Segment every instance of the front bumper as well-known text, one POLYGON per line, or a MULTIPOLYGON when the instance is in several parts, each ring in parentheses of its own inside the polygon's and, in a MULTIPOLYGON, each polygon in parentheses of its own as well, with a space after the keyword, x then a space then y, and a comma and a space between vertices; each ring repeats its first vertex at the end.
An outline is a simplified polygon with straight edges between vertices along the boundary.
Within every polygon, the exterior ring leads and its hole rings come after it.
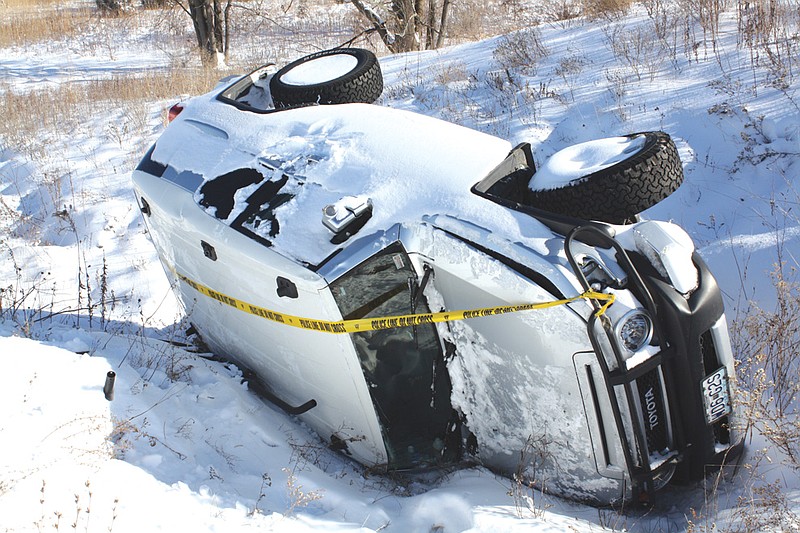
MULTIPOLYGON (((701 479, 708 472, 709 465, 718 466, 738 456, 741 451, 741 424, 736 415, 736 400, 732 397, 733 411, 712 424, 706 422, 702 385, 703 379, 724 365, 731 380, 735 375, 734 360, 725 318, 721 294, 716 281, 701 258, 695 254, 693 261, 699 272, 699 286, 687 299, 653 273, 643 275, 659 311, 659 321, 668 347, 662 354, 668 401, 672 414, 676 448, 681 452, 681 459, 676 468, 675 479, 686 481, 701 479)), ((733 394, 736 389, 731 385, 733 394)))
MULTIPOLYGON (((714 278, 700 257, 695 254, 692 259, 698 273, 698 287, 689 295, 683 295, 661 276, 644 256, 623 250, 616 241, 606 236, 609 246, 615 248, 619 263, 628 275, 628 287, 654 318, 659 352, 630 368, 626 363, 606 318, 593 315, 589 320, 588 329, 595 353, 590 362, 583 356, 580 369, 576 358, 576 368, 581 387, 590 392, 583 397, 594 439, 598 472, 606 477, 620 471, 631 486, 625 497, 645 503, 652 502, 654 493, 671 479, 686 481, 701 479, 709 472, 709 466, 721 465, 739 455, 742 441, 735 409, 734 384, 730 384, 729 394, 735 410, 711 424, 707 423, 702 388, 703 379, 723 367, 732 380, 735 369, 720 290, 714 278)), ((571 261, 577 276, 589 287, 576 263, 571 261)), ((579 227, 567 241, 567 253, 570 258, 569 241, 582 232, 579 227)))

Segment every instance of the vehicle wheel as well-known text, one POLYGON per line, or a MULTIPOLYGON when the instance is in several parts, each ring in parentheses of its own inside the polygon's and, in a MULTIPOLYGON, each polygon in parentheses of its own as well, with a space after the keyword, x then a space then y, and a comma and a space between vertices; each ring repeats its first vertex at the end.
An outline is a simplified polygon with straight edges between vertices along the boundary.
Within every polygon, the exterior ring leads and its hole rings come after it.
POLYGON ((380 97, 383 89, 383 78, 376 56, 368 50, 349 48, 328 50, 309 55, 288 64, 276 72, 270 81, 270 90, 275 107, 280 108, 308 104, 372 103, 380 97))
POLYGON ((579 164, 583 168, 595 166, 600 169, 569 181, 566 185, 549 188, 542 187, 544 179, 537 182, 537 172, 531 179, 527 201, 531 206, 566 215, 618 224, 629 223, 640 212, 658 203, 677 189, 683 180, 682 165, 675 146, 669 135, 663 132, 643 132, 619 138, 593 141, 565 149, 554 155, 542 169, 553 163, 579 164), (604 167, 602 161, 583 161, 582 157, 597 157, 598 152, 614 163, 604 167), (605 148, 619 140, 620 151, 610 157, 605 148))

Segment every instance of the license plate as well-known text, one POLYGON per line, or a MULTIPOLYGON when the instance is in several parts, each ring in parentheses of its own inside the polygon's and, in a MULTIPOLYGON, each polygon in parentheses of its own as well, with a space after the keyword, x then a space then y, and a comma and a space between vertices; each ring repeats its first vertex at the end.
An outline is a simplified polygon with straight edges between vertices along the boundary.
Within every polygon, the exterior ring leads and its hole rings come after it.
POLYGON ((731 407, 727 372, 726 367, 722 367, 717 370, 705 378, 702 382, 702 388, 707 424, 712 424, 731 412, 731 407))

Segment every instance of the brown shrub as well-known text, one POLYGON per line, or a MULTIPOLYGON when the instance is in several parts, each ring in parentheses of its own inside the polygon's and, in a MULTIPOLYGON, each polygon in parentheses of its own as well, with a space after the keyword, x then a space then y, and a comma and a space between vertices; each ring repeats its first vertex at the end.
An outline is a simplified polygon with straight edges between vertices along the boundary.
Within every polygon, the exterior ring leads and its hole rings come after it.
POLYGON ((583 14, 590 18, 596 19, 600 18, 607 19, 614 19, 623 16, 629 9, 633 3, 633 0, 582 0, 582 10, 583 14))
POLYGON ((89 4, 66 6, 56 0, 5 0, 4 4, 0 5, 0 47, 21 46, 58 38, 69 38, 81 34, 87 26, 94 12, 93 7, 89 4))

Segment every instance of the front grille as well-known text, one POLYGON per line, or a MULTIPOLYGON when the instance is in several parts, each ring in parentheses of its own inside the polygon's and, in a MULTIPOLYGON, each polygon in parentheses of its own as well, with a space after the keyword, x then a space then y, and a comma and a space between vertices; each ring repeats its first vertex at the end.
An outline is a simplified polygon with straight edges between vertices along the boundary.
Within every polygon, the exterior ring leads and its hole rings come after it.
POLYGON ((659 370, 657 368, 648 372, 636 380, 648 450, 651 455, 657 452, 663 452, 670 448, 668 421, 664 395, 661 383, 659 370))
POLYGON ((706 377, 707 376, 717 370, 720 366, 715 346, 710 329, 700 336, 700 350, 706 377))

